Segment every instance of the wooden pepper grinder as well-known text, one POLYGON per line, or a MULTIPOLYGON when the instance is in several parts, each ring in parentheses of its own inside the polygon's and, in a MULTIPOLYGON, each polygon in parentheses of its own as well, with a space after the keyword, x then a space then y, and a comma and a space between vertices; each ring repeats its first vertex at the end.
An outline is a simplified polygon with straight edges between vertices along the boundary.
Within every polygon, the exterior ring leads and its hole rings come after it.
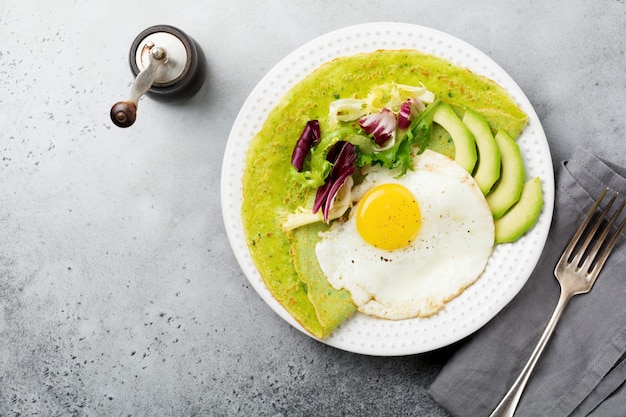
POLYGON ((200 90, 206 78, 206 64, 204 55, 198 44, 189 36, 177 28, 166 25, 157 25, 144 30, 137 36, 132 44, 129 54, 129 63, 135 78, 129 99, 115 103, 111 108, 110 115, 114 124, 120 127, 129 127, 135 122, 138 103, 139 99, 145 94, 156 100, 170 102, 182 101, 190 98, 200 90))

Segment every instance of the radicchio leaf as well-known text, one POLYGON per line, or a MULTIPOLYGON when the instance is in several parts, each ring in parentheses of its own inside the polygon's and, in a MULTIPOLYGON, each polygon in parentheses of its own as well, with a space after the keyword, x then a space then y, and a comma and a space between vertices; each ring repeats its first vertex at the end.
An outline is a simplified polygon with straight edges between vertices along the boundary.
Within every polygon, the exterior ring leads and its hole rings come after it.
POLYGON ((295 145, 292 155, 291 164, 300 172, 303 170, 305 158, 312 146, 319 142, 321 133, 320 132, 319 120, 309 120, 307 123, 295 145))
POLYGON ((321 207, 324 217, 324 221, 328 223, 330 209, 333 201, 339 190, 345 182, 355 171, 354 163, 356 159, 356 153, 355 146, 348 142, 340 141, 332 146, 327 155, 327 160, 332 163, 332 168, 326 180, 325 184, 318 188, 312 210, 315 214, 321 207))
POLYGON ((403 130, 407 128, 410 124, 410 119, 412 115, 412 110, 413 108, 412 103, 412 99, 407 99, 401 106, 398 115, 398 127, 403 130))
POLYGON ((376 144, 383 146, 386 142, 394 137, 397 123, 396 115, 387 108, 383 108, 380 112, 375 113, 365 116, 359 120, 359 124, 367 134, 372 136, 376 144))
POLYGON ((419 99, 415 98, 416 99, 407 99, 401 106, 398 115, 398 127, 403 130, 407 129, 410 126, 411 122, 418 113, 424 110, 425 106, 419 99))

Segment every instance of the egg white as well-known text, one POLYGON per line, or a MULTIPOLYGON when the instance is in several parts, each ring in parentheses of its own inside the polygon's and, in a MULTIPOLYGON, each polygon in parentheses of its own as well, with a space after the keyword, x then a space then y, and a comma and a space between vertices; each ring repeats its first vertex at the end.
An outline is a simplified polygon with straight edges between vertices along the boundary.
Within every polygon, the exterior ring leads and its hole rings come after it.
POLYGON ((360 312, 377 317, 396 320, 417 317, 426 317, 436 313, 478 278, 486 266, 494 245, 494 225, 492 215, 482 193, 470 174, 448 157, 428 150, 414 159, 414 169, 399 177, 392 170, 371 168, 363 182, 353 188, 353 200, 357 203, 368 190, 379 184, 396 182, 404 186, 412 192, 420 207, 422 224, 416 239, 407 247, 391 251, 377 248, 365 242, 357 231, 355 208, 347 221, 334 223, 329 230, 321 234, 321 240, 316 246, 316 255, 322 270, 333 287, 337 289, 346 288, 360 312))

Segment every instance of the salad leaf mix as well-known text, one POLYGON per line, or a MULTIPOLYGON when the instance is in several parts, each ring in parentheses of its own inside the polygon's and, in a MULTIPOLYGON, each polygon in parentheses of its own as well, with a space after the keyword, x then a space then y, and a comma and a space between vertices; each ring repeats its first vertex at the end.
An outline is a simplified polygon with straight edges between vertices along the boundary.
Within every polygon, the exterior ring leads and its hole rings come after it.
POLYGON ((434 112, 440 102, 423 86, 416 87, 393 83, 374 87, 365 99, 349 98, 339 99, 331 103, 329 113, 332 129, 328 132, 321 132, 318 119, 307 122, 294 148, 291 161, 297 181, 304 186, 317 189, 312 209, 300 208, 289 216, 283 225, 285 231, 313 222, 322 220, 327 223, 332 219, 339 217, 349 208, 350 189, 353 183, 352 176, 358 168, 369 165, 379 165, 391 169, 399 168, 399 176, 412 169, 413 150, 422 153, 430 138, 434 112), (342 200, 339 207, 333 207, 338 201, 342 200), (341 198, 337 198, 341 190, 341 198))

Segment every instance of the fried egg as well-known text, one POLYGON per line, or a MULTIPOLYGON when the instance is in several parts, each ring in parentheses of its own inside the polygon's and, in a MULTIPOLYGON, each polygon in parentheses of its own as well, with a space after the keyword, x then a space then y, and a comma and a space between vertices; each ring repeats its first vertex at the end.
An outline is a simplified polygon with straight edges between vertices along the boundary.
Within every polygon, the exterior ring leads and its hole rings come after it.
POLYGON ((316 247, 316 255, 322 270, 333 287, 337 289, 347 289, 360 312, 380 318, 396 320, 433 315, 443 308, 446 302, 454 298, 478 279, 485 267, 494 245, 494 226, 493 217, 482 193, 470 174, 448 157, 432 151, 426 150, 415 158, 413 170, 400 177, 393 171, 372 166, 361 184, 354 187, 352 195, 354 205, 347 220, 334 222, 330 229, 322 233, 316 247))

